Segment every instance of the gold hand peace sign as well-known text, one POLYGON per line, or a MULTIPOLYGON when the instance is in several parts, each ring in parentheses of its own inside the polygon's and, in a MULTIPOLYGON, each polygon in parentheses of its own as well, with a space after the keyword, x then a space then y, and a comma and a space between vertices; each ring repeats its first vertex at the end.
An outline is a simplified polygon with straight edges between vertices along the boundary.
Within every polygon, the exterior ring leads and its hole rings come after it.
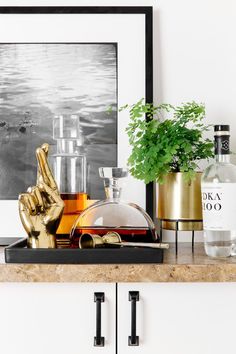
POLYGON ((38 163, 37 181, 35 186, 29 187, 26 193, 20 194, 19 199, 19 211, 21 220, 24 227, 29 236, 28 241, 28 246, 34 248, 56 248, 56 232, 62 216, 64 208, 64 203, 60 196, 60 194, 48 163, 47 157, 49 148, 49 144, 44 144, 36 150, 36 156, 38 163))

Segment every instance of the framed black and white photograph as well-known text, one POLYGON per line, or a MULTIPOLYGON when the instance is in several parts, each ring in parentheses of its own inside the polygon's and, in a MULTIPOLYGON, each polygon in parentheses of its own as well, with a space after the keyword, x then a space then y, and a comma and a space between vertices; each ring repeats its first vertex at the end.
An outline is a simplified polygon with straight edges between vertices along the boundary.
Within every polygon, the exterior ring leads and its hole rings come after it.
POLYGON ((36 176, 36 164, 34 151, 45 142, 49 143, 51 147, 50 153, 55 152, 57 142, 53 133, 53 117, 73 117, 78 116, 80 128, 80 135, 83 139, 84 152, 89 168, 88 175, 88 185, 90 198, 96 200, 104 199, 103 187, 98 175, 98 167, 103 166, 117 166, 117 43, 0 43, 0 77, 1 99, 0 142, 1 146, 0 153, 1 163, 0 200, 16 200, 20 192, 35 184, 36 176))
MULTIPOLYGON (((51 147, 51 153, 55 152, 57 142, 53 133, 53 118, 59 116, 78 116, 84 149, 89 169, 88 188, 91 199, 104 199, 103 184, 98 175, 98 168, 102 166, 126 166, 130 150, 125 129, 129 120, 129 112, 125 110, 120 112, 118 107, 134 103, 143 98, 148 102, 152 102, 152 8, 148 7, 0 7, 0 214, 4 213, 5 217, 1 226, 1 236, 15 236, 23 232, 18 214, 17 203, 18 195, 26 190, 28 186, 35 185, 36 169, 35 149, 46 141, 51 147), (13 225, 9 226, 9 221, 16 220, 13 225)), ((153 185, 146 185, 130 176, 123 193, 123 198, 138 204, 153 215, 153 185)))

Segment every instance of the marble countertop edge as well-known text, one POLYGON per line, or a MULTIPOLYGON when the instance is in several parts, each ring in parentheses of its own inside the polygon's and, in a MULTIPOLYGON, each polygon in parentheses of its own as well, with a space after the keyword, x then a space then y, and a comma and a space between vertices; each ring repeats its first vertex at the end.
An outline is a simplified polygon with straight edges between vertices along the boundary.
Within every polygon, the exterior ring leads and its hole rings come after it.
POLYGON ((54 282, 58 283, 75 282, 97 282, 112 283, 135 282, 236 282, 236 257, 232 257, 225 259, 213 259, 206 256, 204 252, 202 244, 196 244, 194 254, 191 253, 191 244, 180 244, 178 255, 176 257, 173 245, 165 254, 164 263, 162 264, 66 264, 6 264, 4 260, 4 248, 0 249, 0 282, 54 282))

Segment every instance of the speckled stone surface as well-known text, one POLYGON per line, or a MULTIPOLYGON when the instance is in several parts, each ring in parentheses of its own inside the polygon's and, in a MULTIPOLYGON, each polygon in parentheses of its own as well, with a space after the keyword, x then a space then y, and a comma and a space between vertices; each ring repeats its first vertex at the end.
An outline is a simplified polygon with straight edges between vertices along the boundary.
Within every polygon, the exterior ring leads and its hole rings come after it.
POLYGON ((194 254, 192 254, 191 248, 191 244, 183 243, 179 245, 179 253, 177 257, 172 246, 169 250, 165 251, 164 264, 138 264, 128 265, 124 264, 102 265, 64 265, 60 264, 56 265, 51 264, 5 264, 4 257, 4 249, 0 247, 0 282, 236 282, 236 257, 232 257, 227 259, 213 259, 206 256, 202 244, 196 244, 194 254))

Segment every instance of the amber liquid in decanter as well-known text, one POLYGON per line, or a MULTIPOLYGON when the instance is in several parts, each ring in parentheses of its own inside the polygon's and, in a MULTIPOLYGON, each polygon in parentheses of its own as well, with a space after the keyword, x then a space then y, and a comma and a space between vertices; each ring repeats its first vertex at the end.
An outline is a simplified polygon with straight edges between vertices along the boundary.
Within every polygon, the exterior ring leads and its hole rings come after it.
POLYGON ((60 248, 70 248, 71 242, 69 237, 71 229, 77 218, 85 209, 97 201, 97 200, 90 200, 88 194, 84 193, 62 193, 61 196, 65 204, 64 211, 60 224, 57 231, 57 246, 60 248))
POLYGON ((62 192, 61 197, 65 204, 64 211, 60 224, 57 231, 57 234, 69 234, 72 226, 74 222, 78 216, 87 206, 88 195, 85 193, 63 193, 62 192))
POLYGON ((87 193, 60 193, 61 197, 64 202, 65 205, 64 210, 64 214, 68 214, 67 215, 76 213, 77 214, 81 213, 87 206, 87 201, 89 198, 87 193))
POLYGON ((79 215, 88 207, 97 201, 98 200, 91 200, 88 195, 87 193, 60 193, 61 197, 64 202, 65 205, 63 215, 59 226, 57 232, 60 236, 60 234, 69 235, 73 224, 78 216, 79 215))

